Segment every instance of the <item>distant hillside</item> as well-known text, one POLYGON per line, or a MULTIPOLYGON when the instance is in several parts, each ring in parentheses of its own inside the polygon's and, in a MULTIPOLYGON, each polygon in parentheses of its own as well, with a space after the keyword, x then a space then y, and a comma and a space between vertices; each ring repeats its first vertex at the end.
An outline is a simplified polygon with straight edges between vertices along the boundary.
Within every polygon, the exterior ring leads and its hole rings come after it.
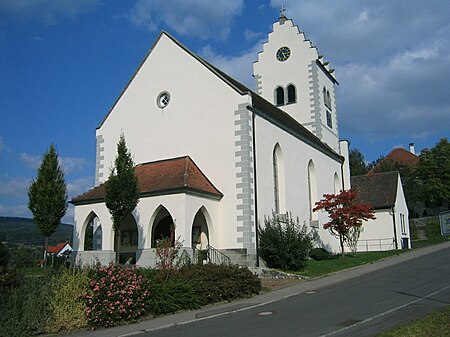
MULTIPOLYGON (((12 243, 22 243, 28 245, 42 245, 45 239, 39 231, 32 219, 15 217, 4 217, 0 216, 0 240, 9 244, 12 243)), ((49 239, 49 244, 54 245, 60 242, 67 241, 73 242, 73 226, 68 224, 61 224, 53 235, 49 239)))

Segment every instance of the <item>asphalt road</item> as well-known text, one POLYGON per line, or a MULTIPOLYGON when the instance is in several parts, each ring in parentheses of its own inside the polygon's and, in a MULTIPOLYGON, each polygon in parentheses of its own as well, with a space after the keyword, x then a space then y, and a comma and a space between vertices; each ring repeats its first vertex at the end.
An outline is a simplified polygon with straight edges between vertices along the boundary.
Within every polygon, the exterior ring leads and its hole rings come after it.
POLYGON ((411 251, 378 262, 357 267, 320 278, 297 283, 293 285, 247 299, 213 305, 194 311, 187 311, 147 320, 137 323, 92 331, 82 330, 58 335, 66 337, 138 337, 185 336, 194 337, 211 336, 215 337, 264 336, 288 337, 293 336, 373 336, 384 330, 410 321, 428 314, 444 306, 450 305, 450 242, 411 251))
POLYGON ((442 250, 406 261, 401 263, 321 288, 313 289, 268 303, 242 303, 233 308, 228 308, 228 313, 222 314, 211 311, 197 314, 196 319, 173 326, 144 333, 143 331, 138 335, 147 337, 178 336, 193 336, 197 337, 208 336, 256 336, 260 337, 269 336, 373 336, 386 329, 418 318, 450 304, 450 247, 442 250))

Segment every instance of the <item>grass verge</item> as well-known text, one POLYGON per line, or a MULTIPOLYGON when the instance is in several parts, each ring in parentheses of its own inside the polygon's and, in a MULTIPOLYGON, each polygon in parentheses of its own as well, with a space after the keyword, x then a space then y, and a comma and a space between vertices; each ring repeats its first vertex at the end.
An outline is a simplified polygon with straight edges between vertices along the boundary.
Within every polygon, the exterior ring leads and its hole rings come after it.
POLYGON ((403 325, 384 332, 378 335, 377 337, 413 337, 432 336, 436 337, 445 336, 450 336, 450 306, 447 306, 436 312, 420 319, 409 324, 403 325))
POLYGON ((374 262, 381 259, 397 255, 406 251, 398 250, 393 250, 391 251, 374 252, 370 252, 356 253, 355 255, 347 254, 344 259, 339 255, 334 256, 328 260, 323 260, 319 261, 311 260, 308 261, 305 269, 297 274, 309 277, 317 277, 350 268, 365 264, 374 262))

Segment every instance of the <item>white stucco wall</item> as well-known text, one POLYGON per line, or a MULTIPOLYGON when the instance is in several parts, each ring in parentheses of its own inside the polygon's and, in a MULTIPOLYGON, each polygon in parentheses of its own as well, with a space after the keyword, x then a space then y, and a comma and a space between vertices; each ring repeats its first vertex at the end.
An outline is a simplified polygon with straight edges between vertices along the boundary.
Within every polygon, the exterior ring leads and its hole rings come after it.
MULTIPOLYGON (((163 196, 157 196, 149 198, 141 198, 133 214, 136 224, 138 232, 138 250, 152 250, 151 245, 151 235, 153 226, 157 224, 153 221, 163 206, 172 217, 176 226, 175 237, 182 243, 184 247, 191 247, 192 229, 195 215, 200 211, 204 214, 208 227, 210 245, 220 246, 222 240, 220 236, 220 226, 216 219, 219 219, 219 201, 180 193, 163 196)), ((90 264, 89 260, 97 258, 103 263, 109 263, 114 257, 114 234, 111 217, 104 203, 97 203, 89 205, 78 205, 76 208, 74 242, 75 253, 81 256, 90 256, 84 263, 90 264), (84 251, 84 235, 86 227, 93 212, 98 217, 102 227, 102 251, 84 251)), ((138 258, 137 265, 146 265, 146 261, 139 261, 138 258)))
MULTIPOLYGON (((96 132, 97 142, 97 182, 102 183, 107 179, 116 155, 116 148, 121 132, 125 135, 127 146, 133 155, 136 164, 189 155, 206 176, 224 196, 220 201, 196 197, 182 193, 141 199, 133 214, 139 231, 138 244, 138 264, 149 265, 154 258, 151 246, 151 233, 154 216, 159 207, 164 206, 176 222, 176 233, 187 248, 191 246, 192 222, 199 209, 206 210, 210 244, 219 249, 254 249, 256 245, 254 233, 255 208, 251 112, 246 107, 252 104, 250 95, 241 95, 169 37, 163 33, 150 52, 106 118, 96 132), (161 92, 168 92, 171 97, 170 103, 162 110, 155 101, 161 92)), ((273 178, 273 150, 276 143, 280 144, 283 160, 283 209, 290 212, 309 225, 308 163, 313 160, 316 179, 316 202, 325 193, 335 193, 336 175, 342 184, 341 163, 261 117, 256 117, 256 142, 258 206, 258 219, 262 224, 264 215, 271 215, 274 207, 273 178)), ((97 258, 102 262, 114 258, 114 237, 110 215, 103 203, 88 205, 77 205, 75 209, 75 232, 74 249, 77 257, 91 259, 97 258), (101 223, 103 232, 102 251, 83 252, 84 231, 91 211, 96 213, 101 223)), ((292 62, 289 67, 271 72, 286 77, 286 85, 296 80, 298 103, 292 115, 300 121, 309 122, 311 114, 309 85, 310 61, 317 59, 317 50, 301 35, 301 42, 290 46, 293 54, 287 62, 292 62), (298 78, 290 78, 295 73, 298 78)), ((314 220, 318 220, 317 230, 326 249, 337 252, 339 248, 338 240, 321 228, 328 218, 325 213, 314 214, 314 220)), ((270 33, 269 41, 260 57, 274 57, 278 46, 276 34, 270 33)), ((298 29, 287 22, 284 27, 274 25, 274 29, 285 29, 290 38, 298 39, 298 29)), ((278 81, 269 74, 263 79, 269 83, 278 81)), ((329 80, 324 74, 317 82, 324 83, 329 80)), ((273 101, 273 88, 271 93, 262 93, 273 101)), ((339 154, 338 145, 332 146, 331 140, 326 140, 339 154)), ((335 118, 332 124, 338 127, 335 118)))
POLYGON ((408 245, 404 248, 411 249, 411 244, 409 226, 408 210, 401 182, 400 176, 398 176, 396 199, 394 207, 383 209, 379 209, 375 210, 376 220, 369 220, 363 223, 363 232, 361 233, 358 245, 358 251, 373 251, 397 249, 402 249, 402 239, 404 238, 408 239, 408 245), (402 230, 402 214, 404 217, 405 225, 402 230))
MULTIPOLYGON (((316 189, 317 200, 313 200, 313 204, 322 198, 324 193, 334 193, 334 177, 336 173, 341 180, 341 163, 329 157, 286 132, 280 132, 278 127, 262 118, 257 116, 255 122, 256 138, 257 182, 258 204, 258 219, 260 223, 264 224, 264 216, 271 216, 274 209, 274 186, 273 163, 273 150, 276 144, 280 145, 283 157, 285 193, 286 206, 285 210, 291 212, 294 217, 299 217, 301 223, 309 224, 310 216, 308 194, 308 164, 311 159, 315 166, 317 184, 316 189)), ((339 242, 325 230, 323 230, 323 224, 329 220, 326 213, 321 212, 316 214, 320 224, 317 230, 321 238, 323 246, 332 251, 339 251, 339 242)))
POLYGON ((235 132, 236 128, 234 111, 238 109, 238 105, 248 103, 250 98, 246 95, 242 96, 176 44, 164 33, 104 123, 97 131, 97 136, 103 139, 103 151, 99 154, 102 159, 101 182, 107 178, 116 154, 116 147, 121 131, 125 135, 127 146, 133 155, 136 163, 140 163, 182 156, 189 155, 208 178, 223 194, 220 211, 216 216, 220 225, 217 226, 217 240, 220 244, 219 248, 223 246, 238 248, 242 246, 236 242, 236 197, 239 192, 236 188, 235 177, 236 172, 235 161, 235 132), (168 91, 172 97, 169 105, 163 109, 159 108, 156 103, 157 96, 163 91, 168 91))
POLYGON ((396 215, 397 237, 398 249, 407 248, 407 249, 411 248, 411 241, 409 223, 409 213, 404 193, 401 181, 400 174, 398 177, 398 186, 395 206, 394 210, 396 215), (402 239, 407 239, 407 246, 402 244, 402 239), (404 226, 402 226, 402 221, 404 222, 404 226))

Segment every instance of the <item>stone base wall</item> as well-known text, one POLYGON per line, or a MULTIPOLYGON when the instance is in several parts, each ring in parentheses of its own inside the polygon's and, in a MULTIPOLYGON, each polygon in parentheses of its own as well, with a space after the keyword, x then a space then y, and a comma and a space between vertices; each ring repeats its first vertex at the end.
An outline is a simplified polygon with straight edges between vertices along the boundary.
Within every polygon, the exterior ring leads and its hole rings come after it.
POLYGON ((247 254, 247 249, 220 249, 221 252, 226 255, 231 259, 231 263, 234 264, 250 267, 252 267, 256 266, 256 254, 247 254))
POLYGON ((73 265, 78 266, 87 266, 92 267, 98 264, 103 265, 107 265, 115 261, 115 251, 97 250, 99 251, 76 251, 72 252, 72 259, 73 265))
MULTIPOLYGON (((98 264, 106 266, 110 263, 115 261, 115 251, 102 251, 74 251, 72 254, 72 261, 75 266, 88 266, 92 267, 98 264)), ((252 267, 256 266, 256 254, 247 254, 247 249, 221 249, 220 251, 231 259, 231 263, 244 266, 252 267)), ((142 267, 148 267, 152 268, 156 266, 157 259, 156 254, 156 248, 151 248, 149 249, 139 249, 136 253, 136 265, 142 267)), ((192 247, 183 247, 179 255, 179 263, 184 264, 191 262, 194 263, 192 247)), ((260 264, 263 263, 260 258, 260 264)))

